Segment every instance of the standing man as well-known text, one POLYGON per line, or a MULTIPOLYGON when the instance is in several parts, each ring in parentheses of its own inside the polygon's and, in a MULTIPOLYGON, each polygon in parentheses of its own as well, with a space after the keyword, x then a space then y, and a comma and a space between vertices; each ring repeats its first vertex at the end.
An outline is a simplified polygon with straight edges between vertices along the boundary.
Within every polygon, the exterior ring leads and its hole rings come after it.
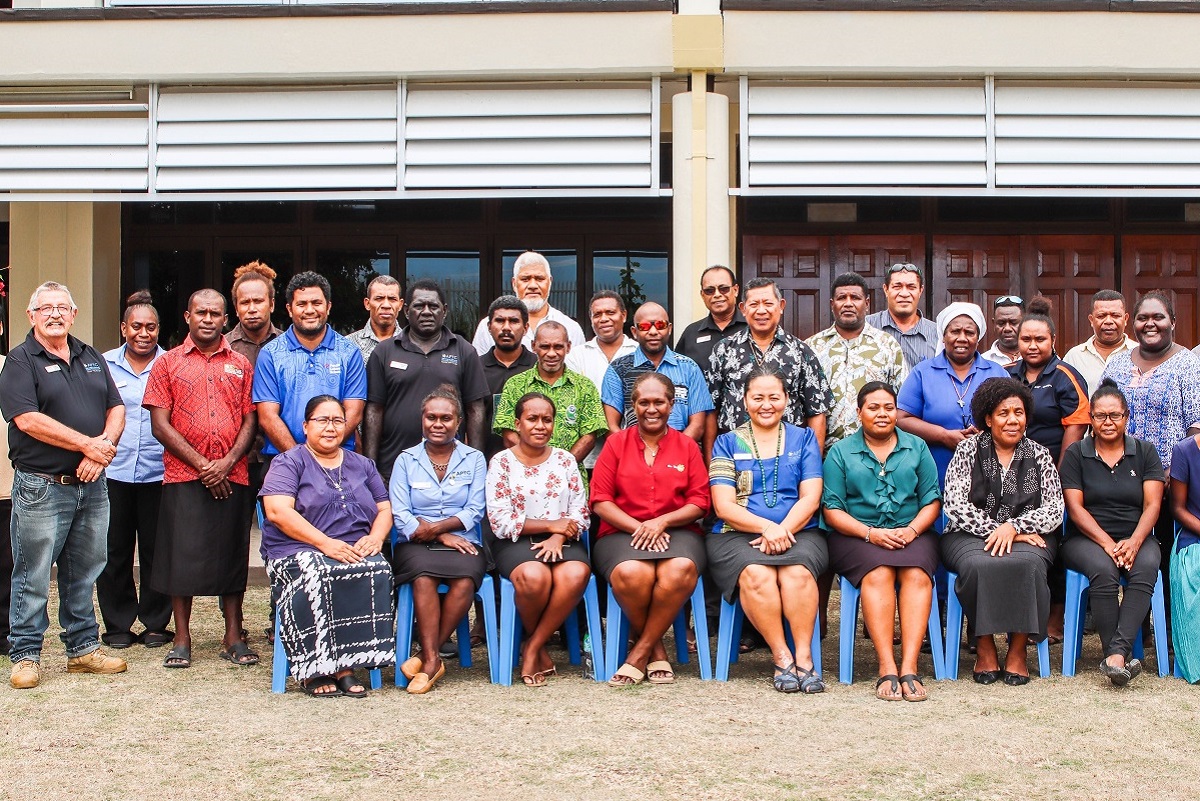
POLYGON ((504 437, 505 444, 510 447, 517 443, 515 408, 517 401, 528 392, 539 392, 552 399, 556 410, 554 429, 549 444, 569 451, 581 463, 592 448, 598 435, 608 430, 598 391, 589 379, 564 365, 571 346, 565 326, 550 320, 540 327, 534 339, 534 351, 538 359, 536 367, 514 377, 506 383, 495 416, 493 430, 504 437))
POLYGON ((293 324, 281 335, 261 348, 253 373, 253 399, 266 441, 263 450, 266 464, 274 456, 304 441, 304 409, 309 399, 321 394, 329 394, 339 399, 346 409, 345 448, 354 448, 354 434, 363 418, 367 387, 365 366, 359 349, 346 338, 336 333, 327 323, 331 307, 331 290, 328 280, 315 272, 301 272, 288 282, 286 307, 293 324))
POLYGON ((920 311, 920 302, 923 291, 923 277, 920 269, 913 263, 897 263, 890 267, 885 276, 884 292, 887 300, 887 308, 866 317, 866 324, 890 334, 900 345, 907 369, 910 370, 922 361, 935 355, 941 339, 935 323, 923 317, 920 311))
POLYGON ((264 263, 254 261, 240 267, 235 271, 232 292, 238 324, 230 331, 226 338, 231 348, 246 358, 252 366, 256 364, 258 355, 262 347, 280 335, 282 331, 272 323, 271 316, 275 307, 275 271, 264 263))
POLYGON ((0 410, 9 425, 10 455, 14 469, 11 528, 12 578, 9 644, 13 666, 10 681, 15 689, 31 689, 39 684, 42 646, 48 624, 47 605, 52 566, 58 562, 59 617, 66 647, 68 672, 110 674, 126 671, 125 660, 102 654, 93 599, 94 586, 106 562, 109 503, 103 469, 112 461, 124 426, 124 405, 100 353, 69 334, 78 310, 66 285, 47 281, 34 290, 26 311, 32 329, 24 341, 11 350, 0 374, 0 410))
POLYGON ((651 371, 661 372, 675 384, 675 398, 667 424, 699 443, 703 441, 708 416, 713 412, 712 398, 699 365, 690 358, 674 352, 667 344, 671 335, 671 324, 665 309, 657 303, 649 302, 643 304, 635 314, 632 330, 640 344, 633 353, 615 359, 606 371, 602 385, 601 397, 609 430, 613 433, 636 424, 632 400, 632 388, 639 375, 651 371))
POLYGON ((482 368, 490 393, 487 404, 486 425, 488 431, 484 453, 488 460, 505 447, 503 438, 492 430, 495 412, 498 407, 503 388, 508 379, 535 366, 537 362, 534 353, 523 345, 523 338, 528 326, 528 311, 524 304, 513 295, 503 295, 492 302, 488 310, 488 326, 495 345, 481 357, 482 368))
POLYGON ((827 416, 833 405, 833 397, 827 380, 816 356, 804 342, 783 330, 780 325, 786 302, 776 284, 770 279, 758 278, 748 281, 740 308, 748 323, 748 328, 724 339, 714 348, 705 374, 716 413, 709 423, 705 438, 705 456, 709 457, 717 434, 733 430, 747 420, 744 402, 745 378, 757 363, 769 364, 783 375, 789 400, 784 419, 792 424, 811 427, 823 449, 826 434, 827 416))
POLYGON ((246 455, 253 443, 257 417, 251 400, 252 368, 246 358, 232 350, 222 332, 227 319, 225 298, 213 289, 193 292, 184 317, 190 331, 182 344, 155 360, 142 403, 150 412, 154 436, 164 445, 164 473, 157 550, 151 583, 157 591, 171 596, 175 628, 174 644, 163 662, 166 668, 191 667, 190 617, 193 596, 219 596, 226 625, 220 656, 236 665, 254 665, 260 660, 243 638, 242 605, 248 573, 250 496, 246 455))
POLYGON ((1099 386, 1105 366, 1114 355, 1137 348, 1137 342, 1126 334, 1128 316, 1123 295, 1115 290, 1101 290, 1094 294, 1088 319, 1094 333, 1088 340, 1070 349, 1061 359, 1069 365, 1076 368, 1086 381, 1089 397, 1099 386))
POLYGON ((403 306, 399 282, 390 275, 378 275, 368 284, 364 304, 369 316, 367 323, 362 330, 355 332, 348 337, 359 349, 365 364, 379 342, 395 336, 398 316, 403 306))
MULTIPOLYGON (((623 300, 619 294, 610 290, 601 290, 594 294, 589 305, 591 325, 596 336, 579 347, 573 347, 567 356, 566 367, 586 377, 600 390, 610 363, 614 360, 635 352, 638 343, 624 333, 627 311, 623 300)), ((601 434, 584 461, 584 467, 590 470, 595 464, 603 445, 604 434, 601 434)))
POLYGON ((997 331, 997 338, 991 348, 982 354, 982 356, 1007 368, 1017 363, 1020 359, 1019 338, 1018 334, 1025 310, 1025 303, 1021 297, 1014 295, 1006 295, 997 298, 993 304, 993 323, 997 331))
POLYGON ((869 301, 867 282, 858 273, 843 273, 834 279, 830 305, 834 323, 830 327, 813 335, 805 341, 817 356, 831 388, 834 403, 828 419, 827 447, 855 433, 860 427, 857 404, 858 391, 869 382, 880 381, 890 384, 897 393, 908 373, 900 345, 892 337, 880 330, 866 324, 869 301))
POLYGON ((707 367, 713 349, 722 339, 746 329, 747 322, 737 306, 739 288, 732 270, 724 265, 714 265, 706 269, 701 275, 701 298, 709 314, 685 327, 676 344, 676 352, 690 358, 703 368, 707 367))
POLYGON ((390 339, 381 341, 370 358, 368 368, 368 400, 364 426, 364 455, 374 460, 386 483, 390 478, 395 460, 401 451, 422 441, 422 423, 419 411, 422 400, 433 390, 447 383, 458 391, 465 410, 464 437, 467 445, 483 450, 485 403, 489 393, 479 356, 465 339, 451 332, 444 324, 447 308, 443 291, 438 283, 427 278, 410 283, 404 305, 408 326, 390 339))
MULTIPOLYGON (((577 322, 568 315, 550 305, 549 301, 552 279, 549 262, 540 254, 530 250, 518 256, 514 263, 511 283, 513 292, 528 308, 530 319, 523 345, 531 346, 533 336, 542 323, 549 321, 557 322, 567 329, 571 346, 583 346, 585 339, 582 329, 577 322)), ((488 331, 488 321, 485 317, 478 325, 472 344, 480 355, 487 352, 494 343, 488 331)))

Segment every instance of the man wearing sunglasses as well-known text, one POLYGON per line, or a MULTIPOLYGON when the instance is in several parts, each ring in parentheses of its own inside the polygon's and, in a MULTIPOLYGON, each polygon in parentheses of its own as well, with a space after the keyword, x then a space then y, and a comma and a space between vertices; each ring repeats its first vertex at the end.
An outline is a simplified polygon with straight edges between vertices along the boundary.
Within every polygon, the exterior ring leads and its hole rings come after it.
POLYGON ((909 263, 897 263, 890 267, 885 276, 884 291, 888 308, 867 316, 867 325, 880 329, 892 336, 900 345, 906 366, 910 370, 922 361, 935 355, 941 336, 934 322, 924 317, 919 310, 923 289, 923 276, 917 265, 909 263))
POLYGON ((739 288, 732 270, 724 265, 714 265, 706 269, 701 275, 701 298, 709 313, 686 327, 676 343, 676 352, 690 358, 703 368, 708 365, 712 351, 721 340, 746 328, 746 320, 738 308, 739 288))
POLYGON ((1007 368, 1017 363, 1021 357, 1019 346, 1019 328, 1025 312, 1025 303, 1021 297, 1014 295, 1003 295, 993 301, 993 324, 997 331, 997 338, 990 349, 983 353, 983 357, 999 364, 1007 368))
POLYGON ((667 424, 700 443, 703 438, 707 418, 713 408, 711 397, 701 369, 693 359, 675 352, 668 345, 672 327, 666 311, 660 304, 649 302, 642 305, 635 314, 631 330, 639 345, 633 353, 614 359, 605 374, 601 394, 609 429, 613 433, 636 424, 632 400, 632 388, 638 376, 649 371, 661 372, 675 384, 675 397, 667 424))

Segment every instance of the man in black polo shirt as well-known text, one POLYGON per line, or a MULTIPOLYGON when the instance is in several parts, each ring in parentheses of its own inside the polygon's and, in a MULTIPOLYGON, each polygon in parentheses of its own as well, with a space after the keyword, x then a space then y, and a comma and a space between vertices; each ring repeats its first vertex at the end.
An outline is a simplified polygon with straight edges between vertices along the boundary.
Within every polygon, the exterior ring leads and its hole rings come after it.
POLYGON ((721 340, 747 328, 747 321, 737 307, 739 289, 732 270, 724 265, 714 265, 706 269, 701 275, 701 298, 709 313, 704 317, 688 325, 680 335, 674 350, 690 358, 699 364, 702 370, 708 369, 711 352, 721 340))
POLYGON ((528 349, 524 347, 523 338, 527 329, 529 317, 527 308, 515 295, 503 295, 492 302, 488 310, 488 329, 495 343, 493 347, 481 357, 482 368, 490 391, 488 411, 486 418, 488 434, 484 451, 487 460, 505 447, 503 438, 491 431, 495 410, 505 383, 513 376, 528 370, 536 365, 536 356, 528 349))
POLYGON ((94 586, 106 563, 109 503, 103 469, 111 462, 124 427, 124 404, 102 356, 93 348, 68 334, 78 310, 66 286, 48 281, 35 289, 27 310, 32 329, 25 341, 11 351, 0 376, 0 410, 9 425, 10 455, 15 469, 11 536, 14 561, 10 636, 12 668, 10 684, 20 690, 38 686, 52 565, 57 562, 60 611, 69 672, 109 674, 126 671, 125 660, 102 654, 93 601, 94 586))
POLYGON ((421 402, 431 391, 444 384, 452 385, 459 393, 465 408, 464 438, 467 445, 483 450, 485 401, 489 394, 479 357, 471 344, 445 327, 446 305, 442 288, 433 280, 423 279, 409 285, 404 305, 408 326, 391 339, 381 341, 372 354, 368 364, 368 397, 364 427, 363 454, 373 459, 385 480, 389 480, 394 462, 401 451, 420 442, 422 438, 421 402))

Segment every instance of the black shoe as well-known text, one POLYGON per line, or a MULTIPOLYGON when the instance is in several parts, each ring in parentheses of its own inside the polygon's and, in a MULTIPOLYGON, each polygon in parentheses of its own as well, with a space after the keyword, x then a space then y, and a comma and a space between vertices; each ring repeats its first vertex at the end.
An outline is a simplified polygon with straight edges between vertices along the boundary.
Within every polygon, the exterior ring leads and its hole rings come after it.
POLYGON ((1030 676, 1018 674, 1012 672, 1004 671, 1004 675, 1003 680, 1006 685, 1013 686, 1024 686, 1030 682, 1030 676))
POLYGON ((1130 673, 1130 681, 1140 675, 1143 669, 1143 663, 1138 659, 1131 659, 1125 663, 1125 669, 1130 673))
MULTIPOLYGON (((1132 679, 1132 672, 1129 668, 1128 664, 1123 667, 1119 667, 1109 664, 1106 657, 1100 664, 1100 670, 1103 675, 1107 677, 1114 686, 1119 687, 1125 686, 1132 679)), ((1138 672, 1141 672, 1140 661, 1138 664, 1138 672)))
POLYGON ((101 638, 103 643, 110 648, 118 650, 130 648, 135 641, 134 635, 129 632, 120 632, 116 633, 105 633, 101 638))
POLYGON ((11 646, 7 634, 0 635, 0 656, 8 656, 11 650, 11 646))
POLYGON ((974 681, 978 684, 983 685, 990 685, 995 683, 1001 679, 1002 670, 992 670, 990 671, 977 671, 973 672, 974 681))
POLYGON ((439 657, 444 660, 456 658, 458 654, 458 649, 456 645, 452 640, 448 640, 445 644, 444 642, 439 649, 439 657))

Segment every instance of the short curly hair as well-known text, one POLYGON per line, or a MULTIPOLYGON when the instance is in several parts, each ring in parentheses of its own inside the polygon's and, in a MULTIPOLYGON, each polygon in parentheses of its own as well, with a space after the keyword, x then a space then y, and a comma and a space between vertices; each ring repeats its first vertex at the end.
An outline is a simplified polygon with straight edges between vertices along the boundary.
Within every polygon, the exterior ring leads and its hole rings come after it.
POLYGON ((987 429, 986 417, 991 414, 1006 400, 1012 397, 1017 397, 1021 399, 1027 419, 1032 416, 1033 399, 1030 390, 1020 382, 1012 378, 992 378, 983 382, 976 391, 971 401, 971 410, 976 428, 982 431, 987 429))

